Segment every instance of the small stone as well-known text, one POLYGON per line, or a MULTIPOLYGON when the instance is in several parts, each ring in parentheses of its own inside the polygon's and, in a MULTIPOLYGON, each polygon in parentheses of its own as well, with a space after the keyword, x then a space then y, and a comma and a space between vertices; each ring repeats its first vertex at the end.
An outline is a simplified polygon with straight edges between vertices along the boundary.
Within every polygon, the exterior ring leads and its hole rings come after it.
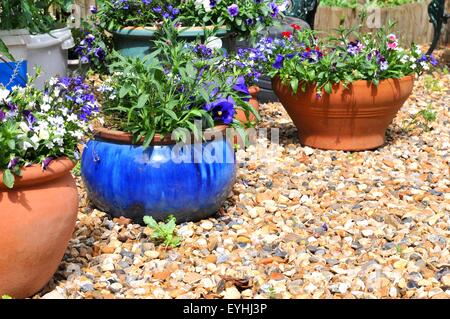
POLYGON ((408 262, 408 261, 404 259, 399 259, 401 260, 396 261, 393 265, 395 269, 403 269, 407 266, 408 262))
POLYGON ((186 273, 184 277, 183 276, 183 281, 189 284, 193 284, 200 281, 203 277, 203 276, 197 273, 189 272, 191 273, 186 273))
POLYGON ((226 299, 239 299, 241 298, 241 294, 236 287, 232 286, 234 287, 226 288, 225 290, 222 294, 225 300, 226 299))
POLYGON ((153 275, 153 279, 158 280, 164 280, 168 278, 170 276, 171 272, 171 271, 166 270, 166 271, 155 272, 153 275))
POLYGON ((441 277, 441 281, 445 286, 450 287, 450 274, 446 274, 448 275, 445 275, 441 277))
POLYGON ((207 221, 203 221, 200 225, 200 227, 206 230, 211 230, 213 227, 213 223, 211 221, 205 220, 207 221))
POLYGON ((145 251, 144 255, 150 258, 151 259, 155 259, 159 257, 160 253, 158 251, 148 250, 149 251, 145 251))
POLYGON ((372 230, 368 229, 364 229, 363 231, 362 229, 362 233, 364 237, 369 237, 373 236, 374 232, 372 230))
POLYGON ((241 243, 251 243, 251 239, 245 236, 238 236, 237 241, 241 243))
POLYGON ((311 148, 307 146, 303 148, 304 153, 308 156, 312 155, 313 153, 314 155, 314 149, 311 148))
POLYGON ((110 287, 109 287, 112 292, 115 293, 119 292, 123 287, 120 283, 117 282, 112 284, 111 283, 110 287))
POLYGON ((42 299, 66 299, 62 294, 55 290, 52 291, 48 293, 43 296, 42 295, 42 299))

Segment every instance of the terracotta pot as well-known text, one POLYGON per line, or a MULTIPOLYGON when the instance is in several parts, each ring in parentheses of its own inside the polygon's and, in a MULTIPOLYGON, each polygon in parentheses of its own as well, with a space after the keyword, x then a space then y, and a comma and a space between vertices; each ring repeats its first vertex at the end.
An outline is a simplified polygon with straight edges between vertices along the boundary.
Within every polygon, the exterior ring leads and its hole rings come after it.
MULTIPOLYGON (((0 295, 7 294, 15 298, 23 298, 31 296, 41 290, 52 277, 61 261, 75 226, 78 207, 78 195, 75 181, 70 172, 75 164, 67 159, 60 159, 52 162, 44 173, 39 165, 34 165, 22 170, 24 176, 17 178, 14 187, 11 191, 1 184, 0 188, 0 295)), ((0 181, 3 176, 0 172, 0 181)))
POLYGON ((347 89, 341 84, 334 85, 332 94, 324 94, 320 99, 316 99, 316 90, 314 85, 309 85, 304 93, 300 88, 297 94, 293 95, 289 85, 283 85, 278 77, 274 78, 272 82, 274 91, 289 114, 298 130, 298 134, 301 144, 322 149, 355 151, 373 149, 385 144, 385 132, 401 107, 412 92, 414 80, 414 76, 407 76, 399 79, 381 80, 378 87, 366 81, 356 81, 349 85, 347 89))
MULTIPOLYGON (((259 107, 260 105, 258 99, 258 93, 262 90, 257 86, 252 86, 250 87, 249 88, 249 92, 251 96, 251 100, 250 98, 249 103, 256 111, 259 111, 259 107)), ((250 112, 248 120, 243 110, 239 109, 236 113, 235 118, 244 123, 251 121, 255 121, 256 117, 251 113, 250 112)))

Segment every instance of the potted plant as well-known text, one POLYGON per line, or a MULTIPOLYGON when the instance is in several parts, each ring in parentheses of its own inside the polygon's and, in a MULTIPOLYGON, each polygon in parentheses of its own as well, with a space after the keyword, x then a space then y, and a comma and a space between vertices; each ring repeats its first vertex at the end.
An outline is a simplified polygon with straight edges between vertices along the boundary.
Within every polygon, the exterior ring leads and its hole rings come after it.
MULTIPOLYGON (((239 48, 236 54, 227 56, 226 55, 222 63, 223 68, 238 78, 239 83, 249 88, 247 94, 250 95, 249 103, 255 111, 259 111, 259 105, 258 95, 260 91, 258 84, 260 78, 263 70, 263 64, 259 63, 260 55, 260 51, 254 48, 239 48)), ((250 113, 246 114, 244 110, 237 110, 235 117, 241 122, 253 122, 260 119, 256 118, 254 114, 250 113)))
POLYGON ((421 73, 437 63, 434 57, 424 55, 414 44, 408 51, 399 47, 397 37, 393 34, 387 34, 383 28, 375 34, 358 35, 353 29, 340 29, 339 37, 326 40, 319 40, 311 29, 284 31, 282 39, 263 39, 259 46, 260 51, 265 54, 265 64, 273 81, 273 89, 288 112, 298 129, 298 136, 302 144, 323 149, 347 150, 351 151, 373 149, 384 144, 386 129, 412 91, 415 75, 421 73))
POLYGON ((7 294, 17 298, 29 297, 39 291, 50 279, 56 271, 65 251, 75 225, 78 207, 78 197, 76 183, 70 172, 79 156, 77 146, 83 136, 90 131, 89 121, 96 116, 98 106, 91 89, 79 79, 60 78, 51 80, 44 92, 36 89, 30 84, 23 88, 15 87, 12 91, 0 86, 0 252, 0 295, 7 294))
POLYGON ((157 41, 158 50, 144 58, 124 57, 117 53, 118 61, 111 65, 111 78, 98 89, 103 93, 102 106, 105 122, 103 127, 96 128, 95 138, 88 142, 82 157, 82 175, 89 198, 94 205, 113 216, 125 216, 141 224, 145 214, 164 221, 171 214, 180 222, 200 219, 216 213, 228 195, 235 179, 236 165, 232 139, 224 137, 228 126, 243 130, 242 124, 234 118, 236 110, 240 108, 251 112, 251 106, 243 100, 250 97, 243 92, 247 89, 226 73, 216 71, 221 59, 202 59, 184 43, 177 43, 172 40, 157 41))
MULTIPOLYGON (((172 21, 179 28, 178 37, 191 41, 198 38, 205 39, 213 35, 217 43, 222 44, 216 37, 235 36, 239 35, 244 37, 255 36, 268 26, 273 25, 275 17, 281 16, 287 6, 287 2, 280 0, 248 0, 236 2, 231 0, 178 0, 169 2, 160 0, 102 0, 93 10, 97 15, 101 26, 106 30, 112 33, 115 47, 124 56, 142 56, 149 53, 153 50, 151 42, 157 35, 161 24, 165 21, 172 21)), ((228 49, 233 48, 230 43, 228 49)))
POLYGON ((43 88, 45 82, 53 76, 65 76, 67 72, 67 50, 74 45, 70 30, 50 13, 50 7, 57 9, 61 20, 65 16, 73 0, 47 0, 43 1, 29 0, 5 0, 0 3, 0 54, 4 55, 0 67, 3 72, 2 84, 10 88, 15 85, 25 85, 27 72, 33 76, 39 66, 42 70, 40 77, 36 79, 34 85, 39 88, 43 88), (6 55, 9 50, 10 55, 6 55))

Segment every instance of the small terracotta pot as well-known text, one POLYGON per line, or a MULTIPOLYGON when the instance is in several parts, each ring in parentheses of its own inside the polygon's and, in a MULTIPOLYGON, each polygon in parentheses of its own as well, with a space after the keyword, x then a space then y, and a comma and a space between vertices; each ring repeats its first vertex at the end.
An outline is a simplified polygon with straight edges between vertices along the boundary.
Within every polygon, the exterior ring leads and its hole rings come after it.
MULTIPOLYGON (((259 107, 260 105, 258 99, 258 93, 259 93, 261 89, 257 86, 252 86, 248 88, 251 96, 251 100, 250 98, 249 103, 256 111, 259 111, 259 107)), ((256 118, 252 112, 251 114, 250 112, 248 120, 243 110, 239 109, 236 113, 235 118, 242 122, 243 123, 254 121, 256 120, 256 118)))
POLYGON ((320 99, 316 98, 316 90, 315 85, 309 85, 304 93, 300 88, 297 94, 293 95, 290 86, 282 84, 281 80, 276 76, 271 83, 275 92, 292 119, 298 130, 298 134, 301 144, 321 149, 354 151, 374 149, 385 143, 385 132, 401 107, 413 91, 414 76, 410 75, 399 79, 389 79, 380 81, 378 87, 367 81, 355 81, 346 88, 341 84, 334 84, 332 94, 324 94, 320 99))
MULTIPOLYGON (((27 298, 40 291, 52 277, 61 261, 74 229, 78 210, 78 195, 75 181, 70 172, 75 164, 68 159, 60 159, 52 162, 44 173, 39 165, 35 165, 22 169, 23 177, 17 178, 13 190, 7 189, 4 185, 0 185, 0 295, 7 294, 15 298, 27 298)), ((0 181, 3 176, 0 172, 0 181)))

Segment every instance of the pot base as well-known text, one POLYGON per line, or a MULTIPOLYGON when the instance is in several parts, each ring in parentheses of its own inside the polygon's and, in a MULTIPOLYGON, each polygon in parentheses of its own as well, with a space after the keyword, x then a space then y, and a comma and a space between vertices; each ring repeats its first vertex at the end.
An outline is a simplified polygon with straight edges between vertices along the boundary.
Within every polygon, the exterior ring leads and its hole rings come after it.
POLYGON ((302 145, 307 146, 314 148, 326 150, 356 151, 372 150, 382 146, 385 144, 385 137, 379 134, 362 136, 354 137, 349 137, 322 135, 314 134, 316 135, 304 135, 298 132, 298 136, 299 140, 302 145), (345 143, 341 143, 343 139, 345 139, 345 143))

